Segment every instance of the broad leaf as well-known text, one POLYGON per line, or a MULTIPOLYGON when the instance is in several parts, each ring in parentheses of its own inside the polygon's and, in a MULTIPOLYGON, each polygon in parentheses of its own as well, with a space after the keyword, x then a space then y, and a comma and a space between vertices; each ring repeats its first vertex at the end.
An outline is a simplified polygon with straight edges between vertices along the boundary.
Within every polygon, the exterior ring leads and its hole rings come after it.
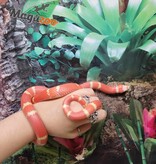
POLYGON ((95 12, 93 13, 97 13, 99 16, 103 17, 104 16, 103 13, 100 2, 99 0, 91 0, 93 1, 89 0, 84 0, 82 1, 84 5, 88 8, 90 8, 95 12))
POLYGON ((54 15, 66 18, 68 19, 74 23, 80 26, 80 27, 84 27, 85 28, 82 23, 80 19, 76 13, 70 9, 66 8, 67 7, 59 6, 60 5, 56 6, 53 12, 53 16, 54 15))
POLYGON ((68 22, 62 22, 58 23, 55 27, 57 29, 65 31, 82 39, 87 35, 87 32, 82 28, 80 28, 80 27, 68 22))
POLYGON ((135 32, 136 33, 137 33, 143 29, 148 21, 149 21, 156 12, 156 3, 154 2, 150 3, 147 3, 149 4, 145 6, 138 14, 134 21, 132 25, 132 27, 135 32))
POLYGON ((87 68, 89 67, 93 59, 96 55, 96 51, 97 51, 100 45, 103 40, 103 39, 107 38, 105 36, 97 34, 98 33, 91 33, 87 35, 83 41, 81 46, 80 57, 80 63, 82 67, 87 68))
POLYGON ((145 51, 149 53, 150 54, 156 53, 156 42, 155 42, 152 40, 148 40, 141 46, 137 48, 145 51))
POLYGON ((117 43, 110 41, 108 41, 107 48, 107 52, 109 57, 112 63, 113 62, 117 62, 119 59, 120 61, 120 59, 124 53, 126 49, 129 44, 129 42, 121 43, 117 43))
POLYGON ((59 48, 60 48, 64 45, 79 45, 79 47, 82 43, 82 41, 73 37, 68 37, 62 36, 60 37, 59 37, 55 39, 53 39, 53 40, 49 42, 48 46, 51 48, 54 46, 58 47, 59 48))
POLYGON ((119 8, 119 4, 118 0, 100 0, 100 1, 103 11, 105 19, 108 23, 112 30, 115 35, 120 31, 120 19, 119 8))
POLYGON ((89 70, 87 73, 87 81, 99 81, 99 79, 100 81, 99 76, 101 72, 101 69, 98 67, 93 67, 90 69, 89 70))
POLYGON ((82 19, 83 19, 100 33, 102 34, 106 34, 105 35, 111 32, 110 28, 104 19, 98 15, 99 14, 94 13, 94 11, 83 6, 79 4, 78 3, 76 10, 76 11, 82 19))
POLYGON ((129 0, 128 5, 126 11, 126 21, 130 26, 136 16, 137 14, 138 9, 142 1, 143 0, 129 0))

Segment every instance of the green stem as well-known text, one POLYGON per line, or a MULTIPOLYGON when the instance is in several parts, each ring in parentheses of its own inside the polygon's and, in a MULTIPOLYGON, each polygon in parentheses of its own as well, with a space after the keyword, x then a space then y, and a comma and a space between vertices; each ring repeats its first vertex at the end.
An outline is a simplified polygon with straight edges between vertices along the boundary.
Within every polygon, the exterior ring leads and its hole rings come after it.
POLYGON ((121 143, 123 147, 127 157, 129 164, 133 164, 133 162, 131 158, 130 154, 124 141, 120 132, 118 125, 116 125, 116 131, 119 137, 121 143))
POLYGON ((139 135, 139 141, 140 145, 139 143, 140 147, 141 154, 142 160, 142 164, 147 164, 146 160, 144 147, 142 135, 141 128, 140 120, 137 120, 137 127, 139 135))

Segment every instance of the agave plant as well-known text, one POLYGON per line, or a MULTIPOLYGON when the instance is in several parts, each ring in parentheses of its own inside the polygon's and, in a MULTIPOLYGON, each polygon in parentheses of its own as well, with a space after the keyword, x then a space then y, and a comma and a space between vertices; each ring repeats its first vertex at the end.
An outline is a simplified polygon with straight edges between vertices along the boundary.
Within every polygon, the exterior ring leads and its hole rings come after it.
POLYGON ((65 18, 60 23, 55 26, 56 30, 65 32, 67 36, 62 36, 55 39, 49 42, 49 47, 58 46, 58 43, 62 45, 77 45, 80 49, 80 54, 79 61, 81 66, 88 71, 88 75, 87 80, 93 79, 97 79, 104 74, 108 76, 112 76, 118 80, 128 80, 133 78, 137 78, 152 72, 156 70, 156 54, 155 56, 156 48, 156 44, 154 35, 156 31, 155 27, 156 23, 156 0, 129 0, 127 8, 124 12, 120 13, 119 8, 119 0, 96 0, 92 1, 88 0, 82 0, 82 4, 77 4, 75 8, 69 8, 58 5, 55 7, 51 15, 65 18))

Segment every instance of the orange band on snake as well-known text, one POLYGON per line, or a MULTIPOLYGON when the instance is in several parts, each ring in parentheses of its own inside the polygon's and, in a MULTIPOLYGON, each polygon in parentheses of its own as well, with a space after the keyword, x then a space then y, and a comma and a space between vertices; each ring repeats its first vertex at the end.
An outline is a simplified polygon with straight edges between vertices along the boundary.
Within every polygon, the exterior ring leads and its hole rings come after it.
MULTIPOLYGON (((37 115, 37 113, 33 106, 34 103, 41 102, 41 101, 57 99, 65 96, 77 90, 84 88, 91 88, 97 90, 98 90, 107 94, 113 94, 122 93, 128 90, 129 88, 130 87, 125 85, 109 86, 99 82, 93 81, 91 82, 87 82, 82 84, 72 83, 63 84, 55 87, 49 88, 38 86, 32 87, 26 90, 23 94, 21 100, 21 104, 23 111, 29 120, 30 121, 32 121, 33 117, 37 115)), ((71 95, 66 97, 63 103, 62 107, 65 114, 68 118, 74 121, 78 120, 82 120, 86 118, 90 118, 88 117, 97 110, 101 108, 101 102, 98 100, 94 101, 90 103, 87 103, 83 97, 75 95, 71 95), (75 101, 81 104, 83 110, 75 111, 70 108, 71 101, 72 102, 75 101)), ((43 139, 41 138, 46 138, 47 140, 45 130, 42 131, 44 131, 39 137, 37 136, 38 141, 43 139)), ((38 120, 36 124, 38 124, 38 120)), ((44 129, 43 126, 41 127, 44 129)))

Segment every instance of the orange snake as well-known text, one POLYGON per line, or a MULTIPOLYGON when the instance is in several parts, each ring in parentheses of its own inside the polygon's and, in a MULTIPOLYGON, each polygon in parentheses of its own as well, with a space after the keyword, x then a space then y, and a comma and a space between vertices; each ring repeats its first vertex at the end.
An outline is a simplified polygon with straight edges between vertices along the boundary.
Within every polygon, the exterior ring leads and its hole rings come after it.
MULTIPOLYGON (((122 93, 128 90, 129 86, 124 85, 110 86, 104 84, 96 81, 92 81, 90 82, 86 82, 79 85, 80 84, 74 83, 68 83, 60 85, 55 87, 49 88, 47 88, 43 86, 34 86, 29 88, 22 94, 21 101, 21 106, 23 111, 27 118, 28 118, 36 114, 36 111, 33 105, 34 104, 38 102, 57 99, 65 96, 77 90, 84 88, 90 88, 98 90, 107 94, 113 94, 122 93)), ((90 118, 88 117, 97 110, 101 108, 101 102, 98 100, 88 103, 86 101, 83 97, 76 95, 68 95, 64 100, 62 107, 65 114, 68 118, 74 121, 75 120, 82 120, 86 118, 90 118), (82 105, 83 109, 79 111, 75 111, 70 108, 70 105, 72 101, 76 101, 82 105)), ((34 119, 33 116, 32 119, 34 119)))

